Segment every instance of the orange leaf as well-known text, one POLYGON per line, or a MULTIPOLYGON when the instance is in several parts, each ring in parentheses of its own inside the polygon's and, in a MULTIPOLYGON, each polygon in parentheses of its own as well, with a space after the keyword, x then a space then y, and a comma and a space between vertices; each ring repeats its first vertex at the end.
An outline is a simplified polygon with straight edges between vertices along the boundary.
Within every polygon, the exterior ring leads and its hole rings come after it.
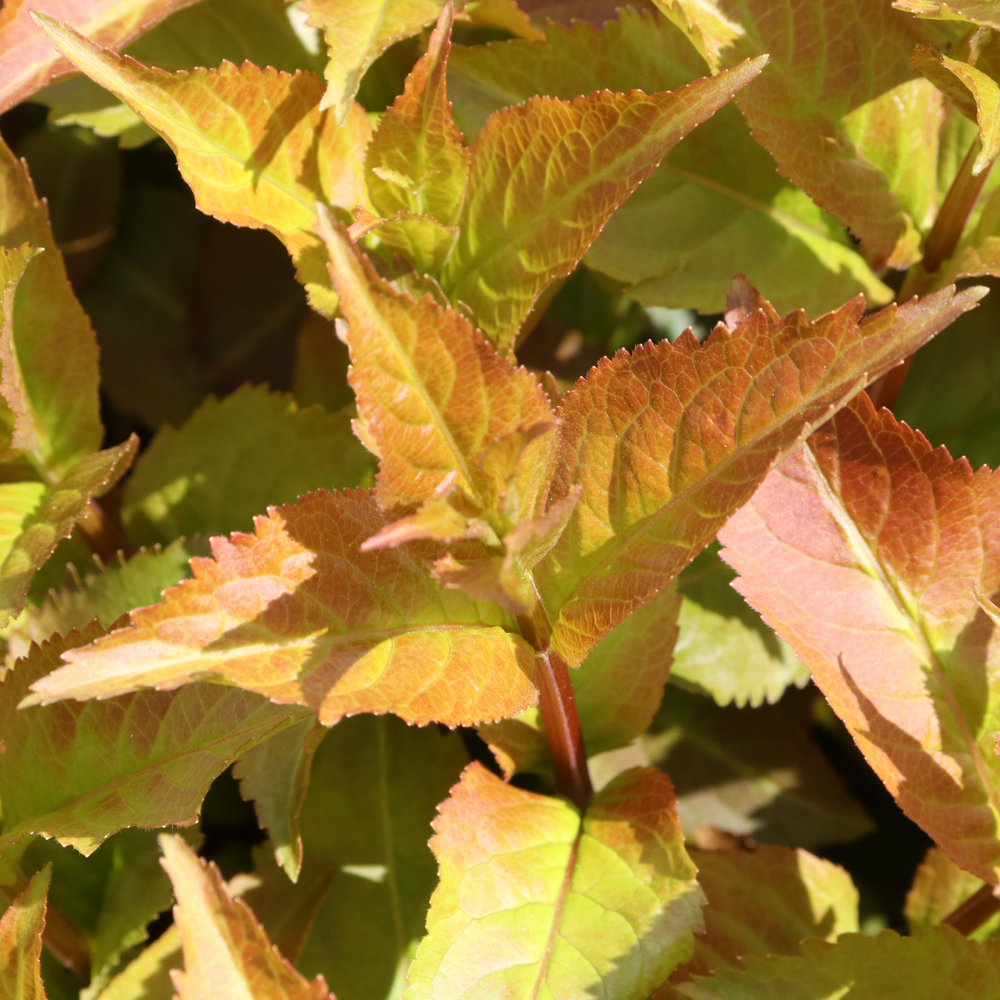
POLYGON ((360 105, 351 105, 343 127, 319 109, 323 84, 309 72, 289 74, 244 63, 240 68, 224 61, 219 68, 173 73, 147 68, 130 58, 117 56, 46 16, 36 19, 60 50, 97 83, 116 94, 169 142, 177 154, 179 167, 203 212, 236 225, 267 229, 283 239, 316 306, 331 311, 336 304, 322 294, 326 279, 321 247, 314 233, 317 201, 350 209, 367 201, 362 158, 371 135, 371 125, 360 105))
POLYGON ((45 926, 46 896, 50 881, 51 866, 47 865, 33 877, 27 886, 15 899, 0 919, 0 992, 6 1000, 46 1000, 46 994, 41 975, 40 962, 42 946, 42 932, 45 926))
POLYGON ((31 20, 29 13, 40 10, 70 24, 99 44, 116 50, 152 27, 173 11, 190 5, 194 0, 67 0, 7 0, 0 11, 0 112, 9 109, 57 77, 73 72, 73 65, 52 48, 52 44, 31 20))
POLYGON ((177 901, 174 911, 184 952, 184 972, 174 971, 172 976, 179 1000, 215 1000, 236 995, 261 1000, 333 1000, 321 974, 310 982, 298 973, 292 964, 279 953, 247 905, 230 897, 215 865, 199 858, 179 836, 165 834, 159 837, 164 856, 161 862, 171 879, 177 901))
POLYGON ((713 538, 726 519, 747 500, 774 462, 864 386, 975 304, 982 292, 945 290, 901 306, 891 306, 863 320, 864 301, 860 297, 811 324, 800 310, 782 318, 743 280, 736 280, 731 298, 733 309, 702 346, 689 333, 671 344, 646 345, 603 361, 565 397, 559 412, 562 432, 550 501, 577 484, 585 491, 551 556, 535 569, 541 597, 554 624, 554 646, 574 666, 615 625, 669 581, 713 538))
POLYGON ((194 578, 168 590, 162 603, 132 612, 132 626, 66 655, 68 665, 36 683, 27 704, 74 698, 106 697, 149 686, 170 690, 196 678, 220 678, 283 704, 301 704, 313 709, 327 726, 350 714, 393 712, 412 724, 467 725, 515 714, 535 702, 533 649, 513 631, 513 621, 497 606, 477 605, 458 592, 440 590, 427 575, 418 555, 402 548, 361 553, 360 544, 385 526, 372 495, 361 490, 332 494, 320 491, 256 519, 256 534, 212 539, 214 559, 192 559, 194 578))
POLYGON ((600 92, 568 102, 541 96, 494 114, 472 144, 470 179, 460 224, 461 236, 442 273, 442 286, 452 301, 468 308, 478 324, 501 350, 511 351, 520 325, 550 281, 570 274, 610 216, 684 136, 730 100, 734 94, 758 75, 767 59, 761 56, 714 77, 702 79, 678 90, 648 96, 637 90, 625 95, 600 92))
POLYGON ((992 740, 1000 724, 994 675, 1000 662, 1000 632, 979 604, 978 594, 995 597, 1000 590, 1000 475, 984 467, 974 473, 965 459, 955 461, 884 410, 876 413, 867 397, 859 397, 770 474, 755 495, 722 532, 723 555, 741 575, 735 585, 811 668, 812 676, 903 810, 930 834, 957 864, 993 885, 1000 881, 1000 763, 992 740))

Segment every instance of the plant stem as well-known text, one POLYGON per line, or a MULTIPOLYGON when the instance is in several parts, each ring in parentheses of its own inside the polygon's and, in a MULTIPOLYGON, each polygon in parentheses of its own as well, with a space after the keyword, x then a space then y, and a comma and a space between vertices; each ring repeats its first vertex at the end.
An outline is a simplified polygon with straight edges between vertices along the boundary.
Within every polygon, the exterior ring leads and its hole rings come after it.
POLYGON ((1000 900, 994 894, 994 887, 985 884, 981 889, 953 911, 942 923, 954 928, 964 935, 968 935, 974 931, 1000 910, 1000 900))
POLYGON ((574 695, 566 663, 558 654, 548 650, 538 655, 538 673, 541 716, 552 759, 558 791, 570 799, 582 810, 586 809, 593 795, 587 764, 587 759, 574 695))
POLYGON ((120 552, 127 558, 134 554, 135 550, 117 523, 105 513, 103 509, 95 500, 90 499, 77 525, 83 536, 93 551, 106 566, 120 552))

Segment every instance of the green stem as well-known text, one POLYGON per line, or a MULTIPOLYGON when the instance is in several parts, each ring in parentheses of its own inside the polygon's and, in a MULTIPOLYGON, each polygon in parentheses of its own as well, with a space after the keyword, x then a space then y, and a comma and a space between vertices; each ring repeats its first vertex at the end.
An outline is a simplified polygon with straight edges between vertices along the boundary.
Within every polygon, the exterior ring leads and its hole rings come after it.
POLYGON ((942 923, 951 926, 966 936, 977 929, 1000 910, 1000 900, 994 894, 994 887, 985 885, 972 896, 952 912, 942 923))

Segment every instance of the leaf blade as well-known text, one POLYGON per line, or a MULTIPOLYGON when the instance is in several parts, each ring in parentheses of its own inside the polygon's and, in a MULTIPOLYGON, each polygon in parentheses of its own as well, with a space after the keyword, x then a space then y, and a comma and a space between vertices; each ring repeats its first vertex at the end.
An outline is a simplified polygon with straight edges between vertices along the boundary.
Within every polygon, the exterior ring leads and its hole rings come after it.
POLYGON ((11 1000, 47 1000, 41 976, 40 962, 42 947, 42 932, 45 925, 46 898, 52 870, 47 866, 36 874, 0 918, 0 987, 11 1000))

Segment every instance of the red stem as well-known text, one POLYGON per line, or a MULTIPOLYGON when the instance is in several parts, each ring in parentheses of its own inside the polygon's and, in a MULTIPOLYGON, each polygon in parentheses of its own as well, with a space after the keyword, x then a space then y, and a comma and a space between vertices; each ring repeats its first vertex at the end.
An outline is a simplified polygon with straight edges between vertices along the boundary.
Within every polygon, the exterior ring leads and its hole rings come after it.
POLYGON ((566 663, 558 654, 548 650, 538 654, 538 674, 541 716, 553 763, 557 790, 575 803, 581 810, 585 810, 594 794, 587 767, 587 759, 573 691, 566 663))
POLYGON ((964 935, 968 935, 977 929, 1000 910, 1000 900, 994 894, 994 886, 984 885, 981 889, 953 911, 942 923, 951 926, 964 935))

